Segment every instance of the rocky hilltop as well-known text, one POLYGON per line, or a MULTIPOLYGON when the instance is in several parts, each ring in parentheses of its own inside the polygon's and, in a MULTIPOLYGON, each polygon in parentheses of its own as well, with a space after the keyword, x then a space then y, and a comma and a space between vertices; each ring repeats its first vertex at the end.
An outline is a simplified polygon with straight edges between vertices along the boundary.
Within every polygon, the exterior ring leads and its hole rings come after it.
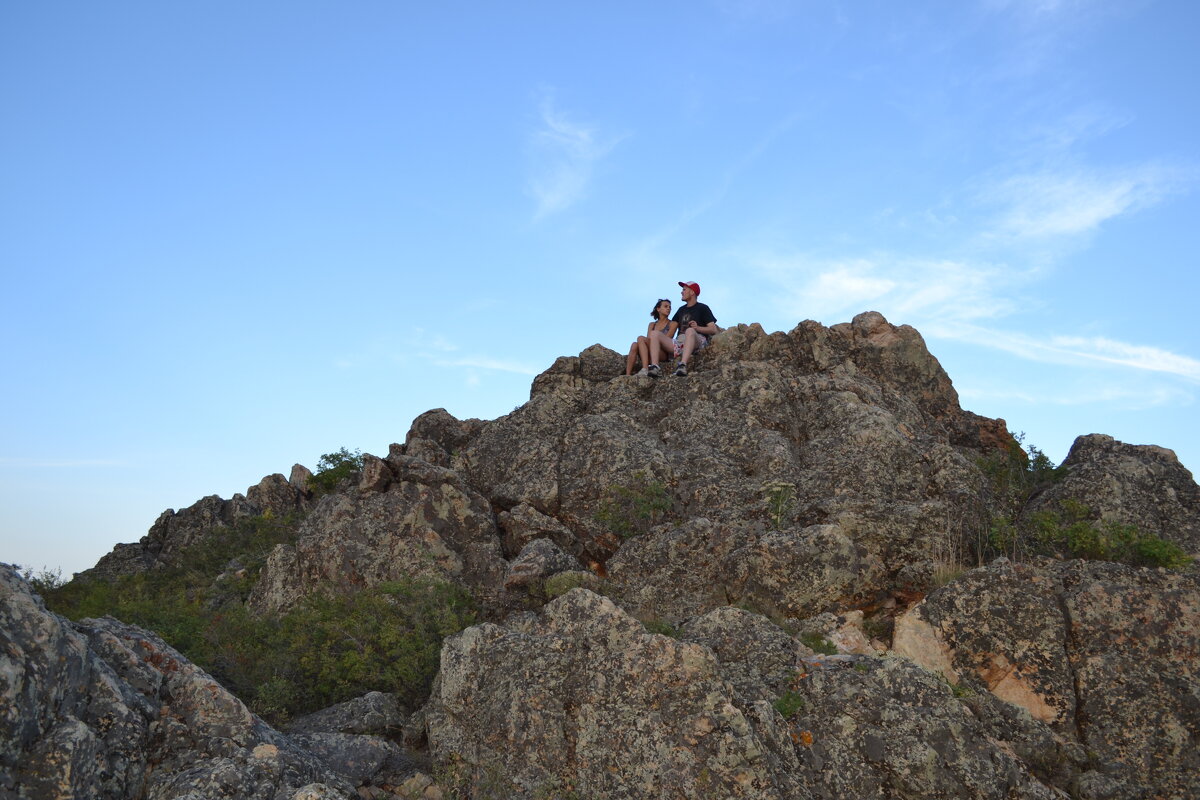
POLYGON ((51 612, 12 569, 1 569, 0 791, 5 797, 234 798, 462 797, 467 798, 1132 798, 1200 796, 1200 583, 1186 556, 1200 550, 1200 488, 1170 450, 1082 435, 1060 468, 1030 460, 1001 421, 963 411, 950 380, 916 331, 867 312, 832 328, 805 321, 786 334, 743 325, 719 333, 685 378, 623 377, 623 358, 599 345, 558 361, 534 380, 529 402, 496 421, 459 420, 441 409, 424 413, 385 457, 369 455, 333 490, 313 491, 312 472, 298 466, 226 501, 214 496, 161 516, 141 542, 121 545, 73 584, 114 585, 188 566, 200 544, 237 535, 246 520, 297 520, 257 568, 231 562, 214 581, 243 580, 244 589, 221 600, 264 620, 282 619, 325 595, 351 597, 417 580, 450 586, 470 597, 481 621, 445 638, 432 686, 392 685, 274 728, 157 635, 111 618, 68 620, 51 612))

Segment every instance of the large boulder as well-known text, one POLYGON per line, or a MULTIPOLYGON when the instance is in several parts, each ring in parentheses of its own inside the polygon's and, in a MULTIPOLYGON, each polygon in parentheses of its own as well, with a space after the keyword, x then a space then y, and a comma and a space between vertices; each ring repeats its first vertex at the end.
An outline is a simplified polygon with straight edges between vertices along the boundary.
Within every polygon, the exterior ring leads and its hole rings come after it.
POLYGON ((0 795, 15 800, 152 798, 162 800, 203 798, 238 800, 299 800, 307 796, 346 800, 357 796, 352 784, 325 766, 317 757, 265 724, 219 684, 153 634, 109 618, 72 623, 49 612, 11 566, 0 564, 0 779, 0 795))
POLYGON ((1092 773, 1084 782, 1102 781, 1118 797, 1200 797, 1200 664, 1195 653, 1200 637, 1200 579, 1196 575, 1097 562, 1044 560, 1040 565, 1013 565, 1002 559, 985 568, 975 570, 930 595, 897 622, 894 649, 970 691, 986 691, 1050 725, 1060 735, 1075 740, 1092 754, 1092 773))
POLYGON ((905 660, 845 656, 819 657, 762 617, 740 609, 720 608, 687 624, 678 639, 651 633, 607 599, 579 588, 545 606, 542 612, 471 628, 444 642, 441 676, 424 714, 431 753, 447 783, 489 788, 497 797, 532 798, 571 792, 580 797, 793 798, 1055 798, 1063 795, 1040 779, 988 725, 959 700, 941 678, 905 660))
POLYGON ((882 581, 883 564, 837 525, 819 525, 775 531, 759 526, 696 519, 676 528, 660 529, 628 541, 606 565, 613 595, 630 611, 642 617, 662 617, 678 622, 728 604, 741 605, 778 618, 804 618, 851 600, 882 581))
POLYGON ((493 513, 485 498, 472 489, 457 472, 409 456, 395 455, 388 458, 366 460, 356 489, 323 496, 301 525, 295 545, 281 544, 272 552, 249 600, 253 608, 274 614, 290 609, 310 592, 329 589, 344 590, 411 578, 427 578, 452 582, 493 599, 502 594, 506 568, 493 513))
POLYGON ((579 588, 548 604, 537 617, 518 618, 503 626, 487 624, 468 629, 444 642, 441 673, 426 714, 430 752, 445 774, 465 785, 491 782, 499 796, 527 798, 556 789, 571 789, 580 797, 781 798, 762 741, 744 710, 737 708, 710 649, 651 633, 607 599, 579 588))
POLYGON ((362 696, 289 720, 282 728, 289 733, 333 733, 396 736, 401 735, 408 714, 395 694, 373 691, 362 696))

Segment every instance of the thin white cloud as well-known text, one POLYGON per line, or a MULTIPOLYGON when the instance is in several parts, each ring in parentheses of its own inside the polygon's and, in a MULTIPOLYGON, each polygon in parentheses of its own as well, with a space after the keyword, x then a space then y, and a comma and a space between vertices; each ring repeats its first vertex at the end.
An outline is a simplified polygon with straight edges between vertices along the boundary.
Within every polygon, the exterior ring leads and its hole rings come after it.
MULTIPOLYGON (((839 321, 866 309, 879 310, 892 321, 913 324, 929 338, 957 341, 1003 351, 1028 360, 1070 365, 1105 364, 1172 376, 1200 383, 1200 359, 1155 347, 1118 341, 1109 338, 1056 335, 1037 336, 1008 330, 994 323, 1021 309, 1023 292, 1037 276, 1036 271, 1021 272, 1002 265, 945 260, 923 260, 877 255, 867 258, 827 261, 801 257, 748 259, 761 274, 779 287, 773 299, 782 319, 794 318, 796 308, 812 318, 839 321)), ((1178 402, 1179 395, 1163 396, 1163 402, 1178 402)))
POLYGON ((999 207, 992 226, 994 233, 1004 236, 1035 239, 1059 236, 1076 236, 1089 233, 1111 218, 1151 206, 1190 183, 1192 170, 1152 164, 1135 167, 1109 170, 1090 169, 1052 170, 1012 175, 988 186, 980 192, 978 199, 984 207, 999 207))
POLYGON ((1131 114, 1097 104, 1093 104, 1075 109, 1052 120, 1038 122, 1030 126, 1021 138, 1052 152, 1065 151, 1084 142, 1099 138, 1113 131, 1130 125, 1135 119, 1131 114))
POLYGON ((917 259, 887 254, 877 254, 870 257, 839 260, 816 259, 805 256, 750 255, 743 258, 755 270, 779 286, 773 302, 787 317, 791 309, 802 308, 815 318, 833 319, 871 308, 918 325, 925 320, 975 320, 999 317, 1009 313, 1017 303, 1014 297, 1028 278, 1028 273, 990 264, 956 260, 917 259))
POLYGON ((1106 4, 1104 0, 983 0, 982 6, 987 10, 998 12, 1012 12, 1025 17, 1031 17, 1035 19, 1044 19, 1061 15, 1103 9, 1106 4))
POLYGON ((1031 360, 1059 364, 1103 363, 1176 376, 1200 383, 1200 360, 1154 347, 1126 343, 1100 337, 1053 336, 1041 339, 1022 333, 962 324, 947 324, 934 322, 925 326, 922 332, 934 337, 962 341, 1004 351, 1031 360))
POLYGON ((1200 382, 1200 360, 1154 347, 1124 343, 1101 337, 1077 337, 1057 336, 1052 339, 1053 345, 1086 358, 1151 371, 1168 373, 1200 382))
POLYGON ((836 305, 864 306, 872 304, 893 290, 896 286, 895 281, 873 275, 873 266, 860 261, 852 264, 835 266, 832 270, 820 273, 805 286, 804 294, 818 304, 823 306, 836 305))
POLYGON ((768 129, 764 135, 725 170, 720 181, 698 202, 685 209, 671 222, 638 243, 630 257, 631 261, 642 263, 653 260, 651 254, 698 218, 719 205, 740 176, 769 150, 776 140, 797 124, 801 117, 797 112, 785 117, 768 129))
POLYGON ((547 95, 541 102, 539 127, 533 134, 531 144, 533 172, 528 182, 528 191, 536 202, 535 219, 540 219, 564 210, 580 200, 586 193, 596 163, 610 152, 625 137, 603 137, 593 125, 574 121, 554 107, 553 98, 547 95))
POLYGON ((1019 402, 1029 406, 1052 405, 1068 407, 1094 405, 1116 406, 1129 410, 1143 410, 1157 407, 1191 405, 1194 401, 1193 395, 1176 387, 1162 386, 1117 387, 1101 385, 1060 394, 1036 394, 1003 388, 999 389, 974 386, 959 386, 958 391, 960 399, 974 401, 982 400, 1019 402))

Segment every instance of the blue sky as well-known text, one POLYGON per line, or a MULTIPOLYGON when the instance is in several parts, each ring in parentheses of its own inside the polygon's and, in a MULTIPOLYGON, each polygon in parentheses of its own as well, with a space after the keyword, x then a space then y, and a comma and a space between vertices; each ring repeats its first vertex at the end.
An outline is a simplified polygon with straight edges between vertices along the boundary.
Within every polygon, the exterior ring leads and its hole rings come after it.
POLYGON ((581 3, 223 2, 7 3, 0 7, 0 322, 5 366, 0 404, 0 560, 80 571, 118 543, 138 540, 162 510, 237 491, 343 446, 383 455, 423 410, 442 406, 461 417, 496 418, 524 402, 534 374, 597 341, 624 353, 658 297, 678 298, 677 280, 697 280, 722 325, 756 322, 787 331, 806 318, 834 325, 868 309, 919 328, 971 411, 1005 419, 1058 462, 1080 433, 1172 447, 1191 470, 1200 465, 1195 399, 1200 387, 1200 344, 1192 307, 1198 292, 1200 129, 1199 3, 1144 0, 944 0, 940 2, 740 0, 581 3))

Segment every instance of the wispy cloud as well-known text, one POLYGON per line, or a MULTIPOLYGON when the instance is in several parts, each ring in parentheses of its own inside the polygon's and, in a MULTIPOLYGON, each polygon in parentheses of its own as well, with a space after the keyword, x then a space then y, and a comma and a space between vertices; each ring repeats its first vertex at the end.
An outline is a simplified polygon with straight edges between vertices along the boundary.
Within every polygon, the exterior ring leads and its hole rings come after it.
POLYGON ((991 183, 981 190, 977 199, 982 206, 997 209, 991 228, 993 235, 1023 238, 1041 238, 1087 234, 1112 218, 1146 208, 1181 190, 1194 180, 1194 171, 1185 167, 1172 167, 1160 164, 1146 165, 1106 170, 1081 168, 1043 171, 1014 174, 991 183))
POLYGON ((586 193, 596 163, 610 152, 624 137, 602 135, 595 126, 573 120, 555 107, 553 97, 548 94, 541 100, 539 128, 532 134, 531 147, 533 171, 528 183, 528 191, 536 202, 535 219, 540 219, 562 211, 580 200, 586 193))
POLYGON ((695 221, 719 206, 741 175, 767 152, 777 140, 800 121, 802 115, 794 113, 783 118, 764 132, 762 136, 729 164, 720 177, 700 199, 683 208, 671 219, 656 230, 637 241, 624 253, 623 260, 641 275, 659 275, 677 269, 676 260, 670 253, 664 252, 666 245, 695 221))
POLYGON ((1150 346, 1130 344, 1100 337, 1079 337, 1057 336, 1051 340, 1053 346, 1085 358, 1151 371, 1168 373, 1200 382, 1200 360, 1150 346))
POLYGON ((932 336, 963 341, 1003 351, 1031 360, 1060 364, 1103 363, 1176 376, 1195 382, 1200 382, 1200 360, 1155 347, 1121 342, 1101 337, 1085 337, 1057 335, 1041 338, 1001 329, 959 324, 949 325, 934 322, 926 326, 925 332, 932 336))
POLYGON ((984 0, 983 4, 985 8, 996 11, 1012 11, 1020 13, 1040 16, 1057 14, 1065 11, 1076 10, 1088 4, 1087 0, 984 0))
POLYGON ((1020 403, 1031 406, 1050 405, 1069 407, 1093 405, 1115 406, 1128 410, 1144 410, 1157 407, 1191 405, 1194 401, 1194 395, 1177 387, 1167 386, 1155 386, 1119 387, 1100 385, 1084 389, 1077 389, 1059 394, 1049 394, 1025 392, 1008 388, 992 388, 968 385, 958 387, 958 393, 963 400, 1000 400, 1020 403))
POLYGON ((833 319, 869 308, 917 323, 926 320, 972 321, 1003 316, 1015 308, 1020 287, 1027 281, 1027 273, 987 263, 958 260, 919 259, 882 252, 866 257, 835 260, 798 256, 756 255, 744 257, 753 269, 781 287, 773 302, 787 317, 791 309, 799 307, 818 318, 833 319))

